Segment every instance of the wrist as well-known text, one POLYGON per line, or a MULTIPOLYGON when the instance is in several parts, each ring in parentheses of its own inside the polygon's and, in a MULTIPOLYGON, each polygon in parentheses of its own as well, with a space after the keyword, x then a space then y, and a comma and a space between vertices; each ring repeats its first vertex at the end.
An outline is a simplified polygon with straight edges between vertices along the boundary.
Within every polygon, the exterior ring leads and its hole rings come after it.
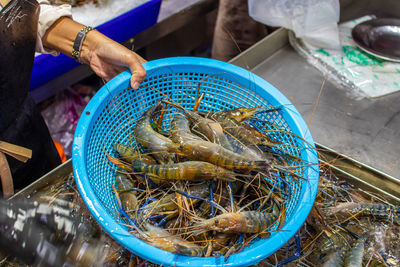
POLYGON ((82 28, 77 34, 73 45, 72 56, 75 60, 81 63, 86 63, 88 62, 83 62, 83 60, 81 56, 82 52, 83 45, 87 36, 90 32, 94 30, 95 29, 89 26, 86 26, 82 28))
POLYGON ((82 63, 89 64, 91 60, 90 60, 92 56, 93 51, 97 49, 98 45, 97 39, 99 39, 95 36, 99 34, 99 32, 93 31, 89 31, 82 45, 80 54, 80 58, 82 63))
POLYGON ((89 64, 91 61, 92 57, 96 54, 101 54, 101 50, 107 50, 106 47, 112 49, 112 45, 113 41, 101 33, 97 31, 89 31, 84 41, 82 46, 80 55, 81 61, 82 63, 89 64))

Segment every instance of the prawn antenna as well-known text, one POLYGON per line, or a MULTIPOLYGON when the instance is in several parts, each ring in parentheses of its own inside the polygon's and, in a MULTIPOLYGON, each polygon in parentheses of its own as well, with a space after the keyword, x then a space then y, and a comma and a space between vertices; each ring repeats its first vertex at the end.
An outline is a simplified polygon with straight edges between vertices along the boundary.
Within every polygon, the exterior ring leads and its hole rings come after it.
POLYGON ((223 212, 228 212, 223 207, 213 201, 200 197, 192 195, 189 194, 181 190, 177 189, 171 189, 171 190, 188 198, 196 199, 199 200, 204 201, 208 203, 212 206, 222 211, 223 212))
POLYGON ((233 212, 237 211, 236 210, 234 206, 233 194, 232 193, 231 182, 228 181, 227 185, 229 193, 231 205, 231 211, 233 212))
POLYGON ((350 234, 353 238, 358 239, 359 239, 359 236, 345 227, 336 223, 333 223, 333 225, 334 225, 343 230, 344 230, 350 234))

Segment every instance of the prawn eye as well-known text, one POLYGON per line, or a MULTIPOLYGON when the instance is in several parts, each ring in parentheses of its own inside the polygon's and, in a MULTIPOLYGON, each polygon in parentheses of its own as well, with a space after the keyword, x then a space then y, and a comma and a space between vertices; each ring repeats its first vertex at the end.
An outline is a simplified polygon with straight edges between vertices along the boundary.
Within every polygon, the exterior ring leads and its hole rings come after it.
POLYGON ((215 225, 218 225, 219 224, 219 220, 217 219, 214 220, 215 225))

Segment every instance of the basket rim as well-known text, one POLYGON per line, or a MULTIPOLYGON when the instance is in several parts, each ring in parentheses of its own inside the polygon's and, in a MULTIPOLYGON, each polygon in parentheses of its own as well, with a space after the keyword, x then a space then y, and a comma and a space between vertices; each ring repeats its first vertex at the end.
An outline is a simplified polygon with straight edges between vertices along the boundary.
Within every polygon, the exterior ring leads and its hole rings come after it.
MULTIPOLYGON (((308 180, 304 191, 299 200, 298 204, 293 211, 291 218, 287 221, 279 232, 275 232, 268 238, 257 241, 257 246, 232 255, 225 262, 224 257, 191 257, 174 254, 152 246, 132 235, 127 231, 110 216, 94 192, 87 178, 86 157, 86 151, 84 145, 89 136, 91 127, 93 123, 97 109, 112 96, 113 91, 129 87, 129 82, 131 75, 130 71, 125 71, 110 81, 99 90, 85 108, 78 123, 74 137, 72 158, 74 175, 79 190, 86 205, 96 220, 109 235, 126 248, 138 256, 158 264, 180 266, 243 266, 255 264, 275 252, 286 243, 300 229, 311 209, 316 196, 318 185, 318 159, 314 143, 309 130, 303 119, 290 101, 279 91, 266 81, 251 72, 252 81, 266 92, 256 91, 261 97, 264 92, 273 95, 276 101, 283 105, 291 105, 290 109, 282 109, 289 119, 295 117, 293 121, 308 147, 304 152, 310 165, 307 169, 308 180)), ((170 67, 182 65, 199 65, 221 69, 248 79, 249 71, 227 63, 207 58, 187 57, 174 57, 172 58, 165 58, 147 62, 143 64, 149 76, 161 67, 170 67)))

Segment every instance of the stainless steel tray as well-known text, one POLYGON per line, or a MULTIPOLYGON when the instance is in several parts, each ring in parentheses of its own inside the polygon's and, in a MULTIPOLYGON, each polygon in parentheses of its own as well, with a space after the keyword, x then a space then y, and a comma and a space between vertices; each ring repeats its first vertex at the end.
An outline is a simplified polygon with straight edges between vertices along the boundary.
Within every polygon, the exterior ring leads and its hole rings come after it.
POLYGON ((400 128, 400 111, 398 105, 400 101, 400 93, 396 93, 372 100, 368 99, 355 100, 347 96, 344 90, 339 89, 318 70, 313 67, 290 46, 288 40, 288 31, 281 28, 268 36, 235 58, 230 62, 250 70, 273 85, 285 95, 291 101, 307 123, 315 141, 338 152, 399 179, 400 175, 400 128))

